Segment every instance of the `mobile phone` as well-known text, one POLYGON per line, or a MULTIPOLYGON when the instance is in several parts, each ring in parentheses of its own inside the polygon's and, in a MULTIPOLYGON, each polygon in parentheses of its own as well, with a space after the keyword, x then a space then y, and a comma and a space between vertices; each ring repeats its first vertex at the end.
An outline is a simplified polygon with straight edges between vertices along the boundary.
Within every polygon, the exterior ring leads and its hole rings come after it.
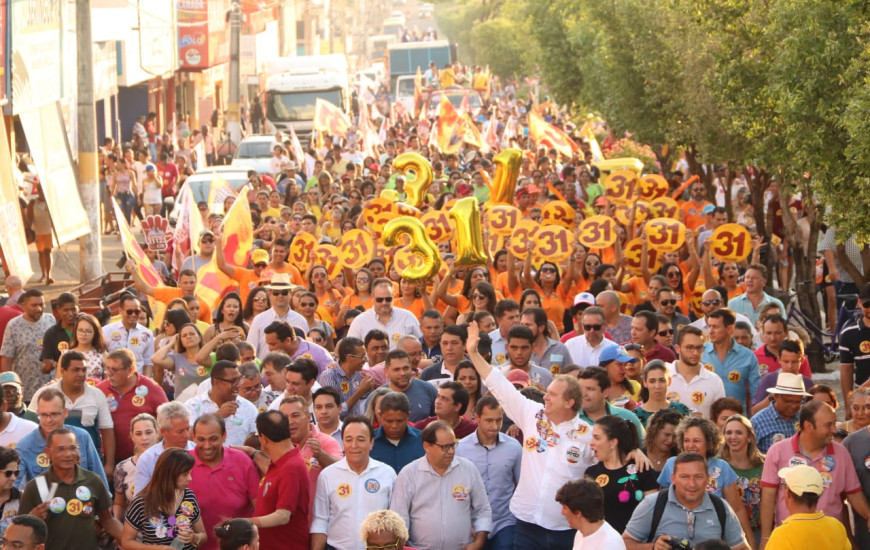
POLYGON ((178 538, 175 538, 170 545, 171 548, 180 550, 184 548, 185 544, 185 543, 178 538))

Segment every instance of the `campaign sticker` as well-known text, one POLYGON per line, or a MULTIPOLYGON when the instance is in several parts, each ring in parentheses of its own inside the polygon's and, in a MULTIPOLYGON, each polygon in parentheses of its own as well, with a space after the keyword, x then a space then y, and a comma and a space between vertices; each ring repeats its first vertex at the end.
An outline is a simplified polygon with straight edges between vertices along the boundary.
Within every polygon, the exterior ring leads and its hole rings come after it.
POLYGON ((801 457, 797 456, 794 456, 790 458, 789 462, 789 466, 792 467, 800 465, 805 465, 807 464, 805 459, 801 457))
POLYGON ((115 412, 117 409, 119 405, 117 400, 114 395, 107 397, 107 403, 110 410, 110 412, 115 412))
POLYGON ((132 403, 134 406, 139 407, 143 406, 145 402, 144 398, 140 396, 137 396, 132 399, 132 403))
POLYGON ((82 513, 83 507, 83 503, 78 499, 71 499, 66 506, 66 510, 71 516, 76 516, 82 513))
POLYGON ((130 338, 129 343, 130 346, 137 346, 139 343, 139 339, 135 336, 130 338))
POLYGON ((530 451, 534 450, 535 449, 537 445, 536 438, 535 438, 531 436, 525 439, 525 448, 530 451))
POLYGON ((44 468, 48 467, 50 464, 50 459, 46 453, 42 453, 37 456, 36 461, 37 465, 44 468))
POLYGON ((454 499, 458 501, 465 501, 468 497, 468 493, 464 486, 460 485, 456 485, 451 492, 454 499))
POLYGON ((380 490, 380 485, 379 481, 373 478, 365 480, 365 490, 370 493, 376 493, 380 490))
POLYGON ((135 391, 135 395, 143 398, 147 396, 149 392, 149 388, 143 385, 140 385, 136 387, 135 391))
POLYGON ((597 484, 601 487, 604 487, 608 485, 609 481, 609 476, 606 474, 600 474, 595 480, 597 484))
POLYGON ((340 385, 340 390, 342 394, 348 394, 350 391, 350 384, 346 381, 342 381, 340 385))
POLYGON ((55 497, 50 501, 49 506, 50 511, 56 514, 62 513, 66 508, 66 501, 61 497, 55 497))
POLYGON ((206 368, 202 366, 199 366, 196 371, 198 376, 205 376, 207 373, 206 368))
POLYGON ((337 488, 337 493, 339 497, 344 498, 350 497, 352 493, 352 489, 349 483, 340 483, 337 488))
POLYGON ((566 457, 568 462, 572 464, 579 462, 580 456, 580 451, 579 447, 575 446, 570 446, 566 451, 566 457))
POLYGON ((91 496, 91 492, 86 486, 81 486, 77 488, 75 493, 77 498, 81 500, 81 501, 85 501, 90 500, 91 496))
POLYGON ((732 383, 739 383, 741 379, 741 375, 739 371, 730 371, 728 374, 728 381, 732 383))

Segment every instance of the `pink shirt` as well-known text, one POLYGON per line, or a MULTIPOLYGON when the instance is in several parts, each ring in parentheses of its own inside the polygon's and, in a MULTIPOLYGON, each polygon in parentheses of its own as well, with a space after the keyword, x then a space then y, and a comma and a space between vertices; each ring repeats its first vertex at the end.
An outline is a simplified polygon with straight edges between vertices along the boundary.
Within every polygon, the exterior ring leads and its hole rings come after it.
POLYGON ((779 526, 789 513, 785 505, 785 494, 784 481, 777 475, 781 468, 803 464, 809 465, 817 469, 822 475, 824 486, 817 508, 828 515, 841 521, 844 496, 862 491, 861 486, 848 451, 841 443, 833 442, 814 458, 809 457, 799 448, 799 433, 788 439, 773 444, 768 451, 764 465, 761 481, 762 486, 778 488, 775 525, 779 526))
POLYGON ((260 479, 252 460, 244 452, 228 447, 223 447, 224 454, 222 462, 212 469, 201 461, 195 449, 188 451, 195 457, 195 464, 191 472, 192 478, 189 487, 195 494, 198 502, 202 502, 201 514, 208 537, 200 548, 207 550, 219 550, 219 539, 213 535, 215 526, 227 518, 252 518, 253 507, 252 503, 257 498, 260 479))
MULTIPOLYGON (((302 458, 308 470, 309 476, 310 501, 309 512, 309 526, 313 515, 313 506, 317 488, 317 480, 323 467, 313 455, 313 451, 307 444, 303 444, 299 449, 302 458)), ((332 437, 317 430, 314 424, 310 424, 310 435, 319 441, 322 451, 337 459, 343 458, 343 452, 338 442, 332 437)))

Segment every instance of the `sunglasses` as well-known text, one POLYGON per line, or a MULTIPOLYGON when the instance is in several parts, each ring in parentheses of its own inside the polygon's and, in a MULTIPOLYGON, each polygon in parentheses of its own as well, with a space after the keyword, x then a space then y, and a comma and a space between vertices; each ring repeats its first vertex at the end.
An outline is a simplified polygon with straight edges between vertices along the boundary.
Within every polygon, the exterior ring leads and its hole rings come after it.
POLYGON ((206 244, 210 244, 215 242, 215 239, 211 238, 203 238, 202 240, 201 238, 201 243, 206 244))
POLYGON ((584 324, 582 328, 586 331, 597 331, 601 330, 603 325, 601 324, 584 324))
POLYGON ((288 296, 290 292, 289 290, 272 290, 271 292, 272 296, 288 296))
POLYGON ((394 300, 392 296, 388 296, 386 297, 376 297, 375 296, 374 301, 378 303, 384 303, 382 302, 390 303, 394 300))
POLYGON ((7 479, 13 477, 13 476, 18 477, 20 474, 20 470, 5 470, 2 472, 6 475, 5 476, 7 479))
POLYGON ((485 299, 486 297, 486 296, 479 294, 475 294, 477 293, 473 294, 472 295, 472 299, 476 299, 474 300, 481 299, 485 299))
POLYGON ((671 272, 667 273, 667 275, 668 278, 676 278, 681 276, 681 273, 679 272, 671 272))
MULTIPOLYGON (((705 300, 701 302, 703 306, 719 305, 722 303, 721 300, 715 299, 711 300, 705 300)), ((870 305, 867 306, 870 307, 870 305)))
POLYGON ((541 273, 556 273, 556 269, 551 267, 541 268, 541 273))
POLYGON ((301 303, 300 301, 300 306, 303 307, 315 307, 316 304, 312 302, 305 303, 301 303))
POLYGON ((124 312, 128 315, 140 315, 142 310, 140 309, 128 309, 124 312))
POLYGON ((677 301, 676 299, 664 299, 666 300, 661 300, 660 303, 663 306, 669 306, 676 305, 677 301))
POLYGON ((675 334, 673 329, 666 329, 668 330, 664 330, 658 331, 658 335, 662 337, 675 334))

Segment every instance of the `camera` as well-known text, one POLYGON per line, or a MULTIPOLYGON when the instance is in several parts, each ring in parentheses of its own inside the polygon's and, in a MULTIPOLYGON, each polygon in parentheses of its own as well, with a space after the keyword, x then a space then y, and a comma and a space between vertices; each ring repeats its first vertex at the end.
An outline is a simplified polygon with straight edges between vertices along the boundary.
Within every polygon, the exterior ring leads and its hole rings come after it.
POLYGON ((671 549, 676 550, 692 550, 691 544, 685 539, 681 539, 671 538, 667 542, 671 549))

